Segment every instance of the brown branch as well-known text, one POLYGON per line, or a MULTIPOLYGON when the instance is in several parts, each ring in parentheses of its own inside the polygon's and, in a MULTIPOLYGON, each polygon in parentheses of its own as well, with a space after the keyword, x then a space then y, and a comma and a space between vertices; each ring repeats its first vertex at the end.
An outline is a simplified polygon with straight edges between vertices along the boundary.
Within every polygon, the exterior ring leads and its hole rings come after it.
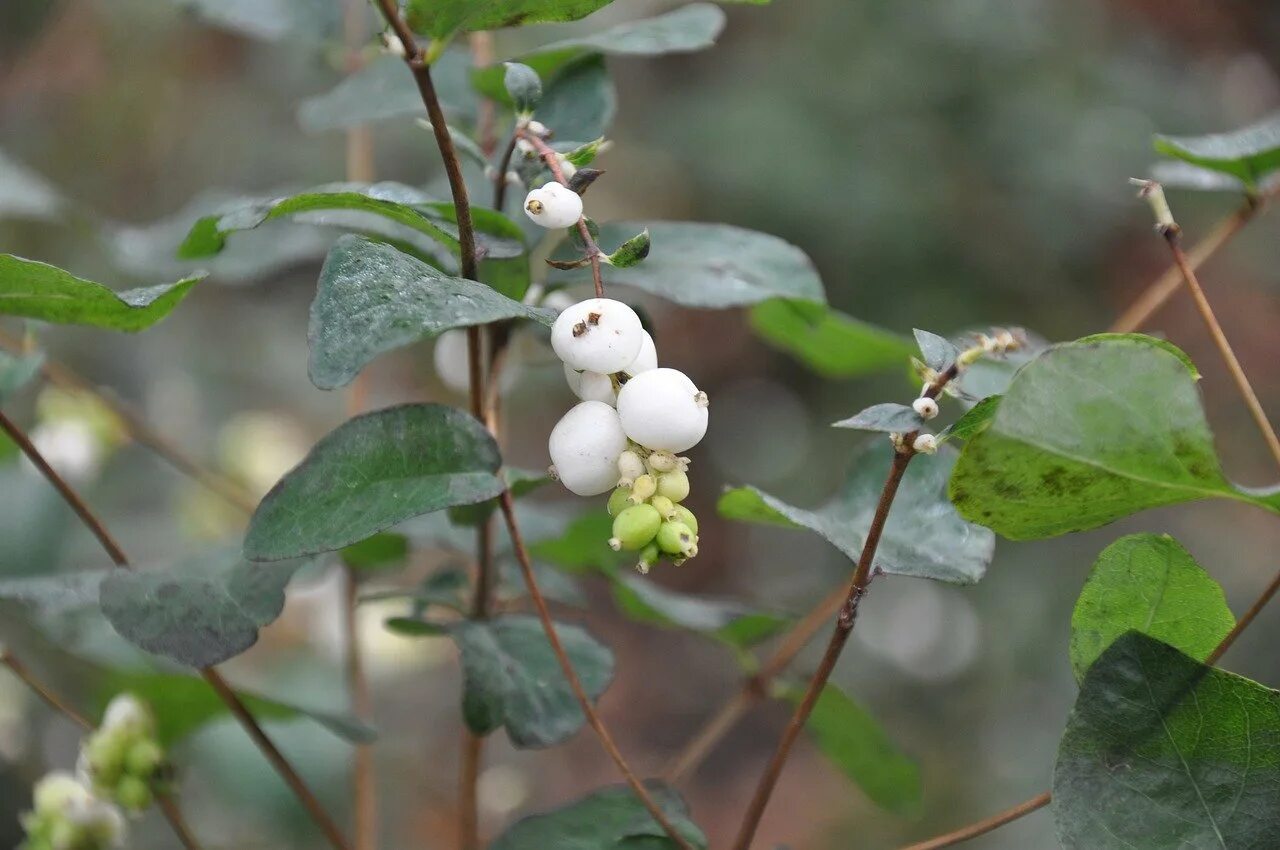
MULTIPOLYGON (((240 722, 310 813, 315 822, 337 850, 350 850, 334 822, 291 765, 270 740, 241 700, 214 668, 202 668, 201 674, 240 722)), ((6 432, 92 532, 115 565, 120 568, 130 569, 131 565, 126 555, 107 530, 104 524, 92 511, 79 495, 48 463, 24 432, 0 411, 0 428, 6 432)))
MULTIPOLYGON (((6 667, 46 704, 86 732, 94 730, 94 726, 88 718, 58 696, 38 679, 23 662, 6 649, 0 649, 0 664, 6 667)), ((202 850, 200 845, 188 826, 176 802, 171 795, 153 784, 152 789, 157 805, 185 850, 202 850)))
MULTIPOLYGON (((1188 252, 1190 266, 1197 270, 1229 242, 1250 222, 1266 209, 1268 201, 1280 194, 1280 184, 1261 194, 1249 197, 1243 205, 1216 225, 1214 229, 1188 252)), ((1182 284, 1183 280, 1180 270, 1175 266, 1170 267, 1145 290, 1121 315, 1109 328, 1109 332, 1124 333, 1137 331, 1175 294, 1182 284)))
MULTIPOLYGON (((586 254, 591 266, 596 297, 604 297, 601 261, 602 252, 590 232, 585 217, 580 217, 576 225, 586 250, 586 254)), ((570 186, 559 163, 558 154, 541 137, 525 128, 517 128, 517 135, 530 143, 536 149, 555 179, 564 186, 570 186)))
POLYGON ((991 817, 946 834, 901 848, 901 850, 936 850, 964 842, 987 833, 1023 817, 1048 805, 1052 801, 1049 791, 1027 800, 991 817))
POLYGON ((1275 461, 1280 465, 1280 440, 1216 316, 1181 245, 1181 231, 1177 224, 1163 229, 1163 233, 1177 267, 1215 344, 1224 360, 1231 375, 1251 415, 1264 438, 1275 461))
MULTIPOLYGON (((174 443, 153 428, 129 406, 94 384, 67 366, 46 356, 40 373, 51 384, 67 390, 92 394, 117 417, 130 439, 151 451, 184 475, 198 482, 244 512, 250 513, 256 508, 256 501, 239 485, 192 458, 174 443)), ((22 353, 25 349, 20 341, 0 329, 0 347, 15 353, 22 353)))
POLYGON ((463 728, 462 749, 460 763, 458 800, 459 816, 459 847, 463 850, 480 850, 481 846, 479 831, 478 800, 477 785, 482 762, 485 738, 463 728))
POLYGON ((547 604, 534 576, 530 556, 522 538, 515 514, 514 499, 508 488, 499 497, 501 508, 524 579, 552 649, 588 722, 627 783, 649 813, 681 850, 694 850, 689 842, 674 826, 630 767, 586 692, 561 642, 547 604))
POLYGON ((507 176, 519 137, 518 133, 513 133, 507 145, 504 150, 503 155, 499 163, 497 174, 494 178, 494 197, 493 208, 499 212, 504 212, 507 187, 507 176))

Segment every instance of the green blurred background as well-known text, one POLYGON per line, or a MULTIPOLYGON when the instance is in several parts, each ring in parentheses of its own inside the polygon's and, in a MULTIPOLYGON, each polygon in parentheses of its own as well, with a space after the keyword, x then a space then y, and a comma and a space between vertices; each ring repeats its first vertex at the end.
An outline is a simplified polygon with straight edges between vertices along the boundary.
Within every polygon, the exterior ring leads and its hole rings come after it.
MULTIPOLYGON (((1280 107, 1280 8, 1273 3, 1130 0, 777 0, 770 6, 732 6, 720 44, 700 54, 610 61, 621 107, 588 209, 597 218, 718 220, 783 236, 814 258, 835 307, 897 332, 1018 324, 1056 341, 1099 331, 1162 269, 1167 256, 1125 179, 1148 172, 1153 132, 1199 133, 1242 126, 1280 107)), ((339 52, 307 41, 254 39, 214 26, 168 0, 3 0, 0 20, 0 196, 27 199, 0 207, 0 248, 120 286, 168 279, 179 269, 169 257, 200 200, 343 180, 343 134, 303 134, 294 115, 298 103, 341 79, 339 52)), ((918 821, 883 814, 805 744, 788 767, 762 828, 758 847, 886 848, 982 817, 1044 790, 1074 689, 1066 652, 1071 606, 1094 556, 1122 532, 1149 530, 1174 533, 1221 584, 1240 612, 1276 568, 1280 523, 1239 505, 1209 504, 1147 513, 1102 530, 1038 544, 1002 543, 983 583, 963 589, 897 578, 878 581, 836 677, 922 766, 926 805, 918 821)), ((329 232, 286 223, 246 237, 169 320, 138 338, 74 329, 39 329, 43 347, 139 407, 163 434, 261 491, 347 414, 344 394, 317 391, 306 378, 306 315, 329 232), (281 258, 267 275, 242 273, 262 251, 281 258)), ((754 483, 798 504, 815 505, 835 489, 860 438, 826 426, 874 402, 907 397, 906 374, 828 382, 753 338, 741 311, 702 312, 651 302, 662 362, 687 370, 714 399, 710 438, 696 451, 694 507, 707 519, 700 558, 658 579, 677 588, 802 612, 849 571, 847 562, 815 537, 713 522, 714 499, 723 483, 754 483)), ((459 677, 449 644, 391 636, 380 627, 388 607, 366 606, 359 621, 376 694, 383 848, 454 847, 459 677)), ((654 772, 737 685, 733 659, 703 641, 622 621, 600 587, 586 582, 592 605, 585 622, 618 653, 619 674, 601 706, 637 767, 654 772)), ((181 749, 184 804, 208 847, 319 847, 301 811, 237 727, 226 721, 208 728, 181 749)), ((137 446, 125 446, 83 477, 86 492, 137 562, 157 562, 236 534, 240 518, 137 446)), ((236 682, 342 709, 341 584, 332 570, 296 579, 284 617, 227 670, 236 682)), ((1266 407, 1280 415, 1278 222, 1264 216, 1204 270, 1204 281, 1266 407)), ((517 752, 495 734, 480 787, 484 833, 617 779, 594 739, 585 731, 561 749, 517 752)), ((103 566, 101 552, 38 480, 10 458, 0 472, 0 571, 19 577, 103 566)), ((0 674, 0 846, 13 847, 31 781, 46 769, 74 761, 75 731, 0 674)), ((1226 469, 1247 485, 1276 480, 1265 451, 1188 302, 1178 297, 1149 327, 1185 347, 1197 363, 1226 469)), ((786 716, 777 704, 754 711, 683 789, 714 845, 728 839, 786 716)), ((545 466, 545 435, 571 399, 556 366, 529 366, 506 402, 508 459, 520 466, 545 466)), ((56 648, 37 636, 20 608, 0 608, 0 639, 24 648, 61 687, 83 699, 91 687, 71 656, 121 652, 104 624, 82 623, 56 648)), ((348 818, 349 747, 322 730, 300 721, 271 728, 342 820, 348 818)), ((430 137, 406 118, 375 125, 378 177, 431 186, 441 177, 430 137)), ((379 360, 368 379, 369 405, 430 398, 461 404, 433 375, 429 345, 379 360)), ((581 24, 497 33, 496 55, 670 9, 677 3, 621 0, 581 24)), ((1271 612, 1243 637, 1224 666, 1276 686, 1280 612, 1271 612)), ((1047 809, 971 845, 1012 850, 1055 847, 1047 809)), ((1173 205, 1193 241, 1238 200, 1177 192, 1173 205)), ((134 847, 175 846, 162 822, 147 820, 136 829, 134 847)), ((35 393, 11 402, 20 421, 35 421, 35 393)))

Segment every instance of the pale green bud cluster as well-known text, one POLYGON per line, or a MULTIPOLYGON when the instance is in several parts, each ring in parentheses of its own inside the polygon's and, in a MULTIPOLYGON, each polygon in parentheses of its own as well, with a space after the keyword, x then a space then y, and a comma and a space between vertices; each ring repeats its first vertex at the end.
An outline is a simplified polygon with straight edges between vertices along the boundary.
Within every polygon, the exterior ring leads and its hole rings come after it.
POLYGON ((689 495, 690 487, 687 471, 689 461, 668 451, 649 452, 634 444, 621 454, 619 462, 619 486, 610 494, 607 511, 614 517, 610 546, 616 551, 634 551, 640 553, 636 568, 645 574, 665 556, 678 565, 698 554, 698 523, 694 514, 680 503, 689 495))
POLYGON ((21 822, 27 836, 21 850, 109 850, 122 847, 128 829, 124 816, 116 805, 96 794, 77 777, 62 771, 55 771, 42 778, 34 788, 33 810, 22 815, 21 822))
POLYGON ((78 767, 91 783, 94 791, 112 800, 130 813, 138 813, 148 808, 153 802, 153 788, 165 778, 168 770, 164 751, 158 741, 154 717, 147 706, 131 694, 120 694, 109 704, 100 727, 83 741, 78 767))
POLYGON ((82 740, 76 775, 54 770, 35 785, 32 811, 23 814, 21 822, 27 836, 21 850, 112 850, 123 846, 128 826, 123 812, 139 814, 153 803, 156 788, 164 785, 169 771, 152 712, 142 701, 130 694, 120 694, 109 703, 100 726, 82 740))

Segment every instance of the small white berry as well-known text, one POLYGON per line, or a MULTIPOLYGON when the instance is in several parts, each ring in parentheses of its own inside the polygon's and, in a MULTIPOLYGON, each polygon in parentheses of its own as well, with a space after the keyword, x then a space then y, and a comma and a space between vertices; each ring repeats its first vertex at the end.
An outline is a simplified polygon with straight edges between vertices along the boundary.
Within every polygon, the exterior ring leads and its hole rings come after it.
POLYGON ((565 179, 571 180, 577 172, 577 166, 570 162, 564 154, 558 154, 558 163, 562 174, 565 179))
MULTIPOLYGON (((565 368, 566 380, 572 392, 581 400, 597 400, 616 406, 617 391, 610 376, 597 372, 575 370, 566 363, 565 368)), ((642 347, 639 354, 631 364, 621 371, 625 374, 631 375, 657 368, 657 354, 652 338, 648 333, 644 331, 642 347)))
POLYGON ((645 333, 639 317, 632 308, 621 302, 603 298, 591 298, 573 305, 562 311, 553 325, 551 333, 552 347, 561 360, 575 370, 596 372, 607 375, 622 371, 636 361, 643 347, 645 333))
POLYGON ((583 210, 582 198, 576 192, 557 182, 552 181, 539 188, 531 190, 526 197, 524 208, 527 216, 538 225, 551 229, 567 228, 577 223, 582 216, 583 210))
POLYGON ((615 488, 619 476, 618 461, 628 444, 617 412, 609 405, 596 401, 584 401, 569 410, 553 429, 548 440, 548 449, 558 477, 566 488, 578 495, 589 496, 605 493, 615 488))
POLYGON ((651 449, 664 449, 673 453, 687 450, 696 445, 705 435, 708 423, 708 399, 684 373, 671 368, 659 368, 644 372, 628 380, 619 393, 618 410, 624 430, 632 440, 651 449))
POLYGON ((915 439, 912 446, 915 452, 923 454, 935 454, 938 447, 936 437, 932 434, 919 434, 915 439))
MULTIPOLYGON (((467 331, 462 328, 443 332, 436 340, 433 352, 433 361, 438 376, 443 384, 455 393, 466 395, 470 387, 470 376, 467 331)), ((515 386, 522 370, 521 359, 516 348, 512 348, 504 362, 499 381, 499 389, 504 395, 515 386)))
POLYGON ((550 131, 546 125, 536 120, 531 120, 525 125, 529 132, 540 137, 546 137, 550 135, 550 131))
POLYGON ((140 732, 150 733, 154 725, 154 721, 150 708, 131 693, 121 693, 114 697, 107 706, 104 712, 101 728, 109 730, 125 729, 140 732))
POLYGON ((639 477, 646 474, 647 470, 643 460, 636 452, 628 450, 621 453, 617 465, 619 476, 617 487, 632 487, 639 477))
POLYGON ((936 417, 939 412, 939 407, 937 403, 934 399, 927 397, 919 397, 913 403, 913 408, 918 415, 923 419, 930 420, 936 417))

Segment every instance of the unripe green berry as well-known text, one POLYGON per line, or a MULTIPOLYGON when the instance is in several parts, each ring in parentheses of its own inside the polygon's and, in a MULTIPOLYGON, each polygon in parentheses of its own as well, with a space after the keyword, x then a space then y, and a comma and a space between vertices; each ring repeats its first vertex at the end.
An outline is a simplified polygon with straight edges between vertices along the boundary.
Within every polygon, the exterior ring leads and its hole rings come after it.
POLYGON ((85 744, 85 753, 92 773, 96 781, 110 786, 123 771, 129 743, 128 736, 115 732, 99 730, 85 744))
POLYGON ((52 822, 49 831, 49 846, 54 848, 75 847, 82 839, 82 832, 80 826, 64 819, 52 822))
POLYGON ((136 742, 129 748, 125 761, 125 767, 128 773, 141 778, 150 778, 164 762, 164 752, 158 744, 148 738, 136 742))
POLYGON ((651 542, 641 550, 640 556, 636 566, 637 571, 643 574, 648 574, 649 570, 661 559, 661 550, 656 542, 651 542))
POLYGON ((652 542, 662 523, 662 519, 656 508, 647 504, 631 506, 618 514, 613 523, 613 537, 609 542, 611 547, 616 550, 639 551, 652 542))
POLYGON ((698 522, 696 517, 692 511, 682 505, 674 505, 673 515, 666 518, 682 522, 687 525, 696 536, 699 530, 698 522))
POLYGON ((647 473, 636 478, 632 487, 632 491, 629 500, 633 505, 639 505, 647 501, 656 491, 657 487, 657 483, 653 477, 647 473))
POLYGON ((126 775, 116 784, 114 796, 117 803, 124 809, 135 812, 139 812, 149 808, 153 801, 153 795, 148 783, 136 776, 126 775))
POLYGON ((620 488, 614 490, 610 496, 607 505, 607 509, 610 516, 616 516, 633 503, 630 502, 631 490, 628 488, 620 488))
POLYGON ((686 523, 676 521, 665 521, 657 531, 656 542, 663 552, 676 555, 690 556, 691 551, 696 550, 696 536, 686 523))
POLYGON ((690 486, 687 474, 679 470, 663 474, 657 480, 657 493, 677 503, 682 501, 689 495, 690 486))
POLYGON ((676 504, 670 499, 661 495, 655 495, 650 498, 649 503, 656 508, 661 516, 665 519, 671 519, 675 518, 673 512, 676 504))

